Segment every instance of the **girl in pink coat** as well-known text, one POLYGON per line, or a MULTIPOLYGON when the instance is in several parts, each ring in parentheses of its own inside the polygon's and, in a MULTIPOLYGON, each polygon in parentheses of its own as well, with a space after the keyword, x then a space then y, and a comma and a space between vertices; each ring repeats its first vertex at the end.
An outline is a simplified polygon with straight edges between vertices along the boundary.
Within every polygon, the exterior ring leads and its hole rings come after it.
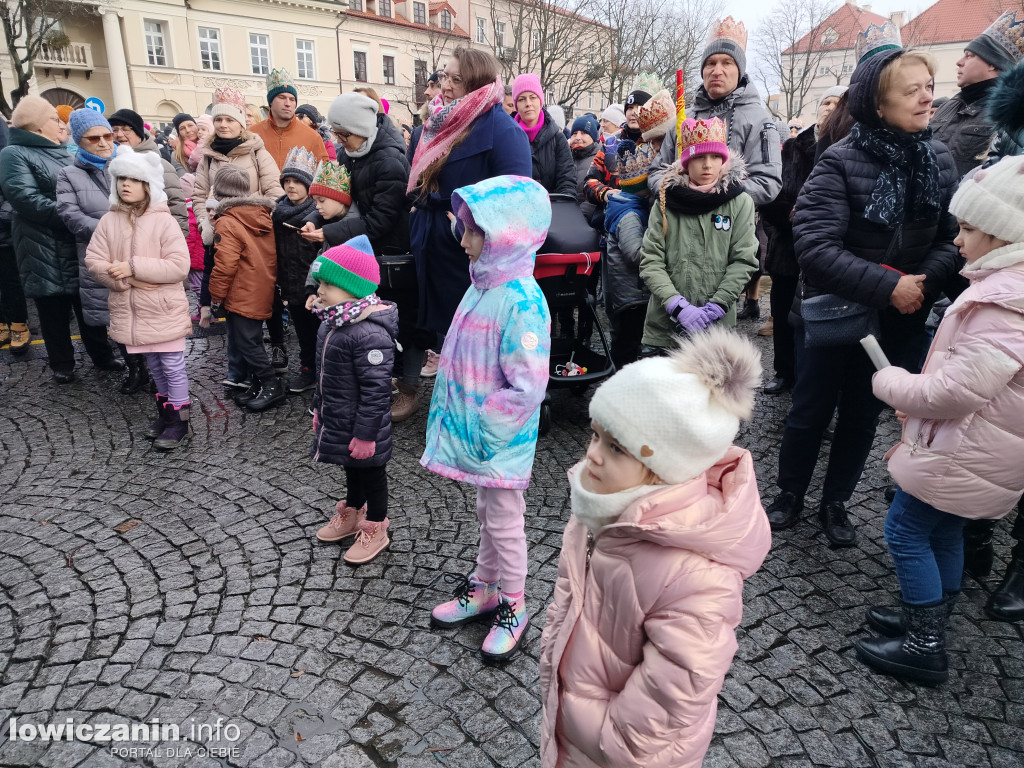
POLYGON ((875 607, 868 610, 867 622, 883 635, 858 641, 857 654, 865 664, 888 675, 933 684, 948 679, 945 626, 961 584, 963 565, 963 527, 967 519, 997 519, 1006 515, 1024 492, 1024 275, 1024 156, 1008 157, 964 182, 951 201, 950 210, 958 219, 961 231, 955 241, 967 263, 961 273, 971 284, 945 312, 920 375, 890 365, 873 376, 874 395, 895 408, 903 425, 901 441, 889 452, 889 470, 899 487, 885 522, 885 534, 902 593, 902 612, 875 607))
POLYGON ((737 647, 734 631, 742 617, 742 582, 758 570, 771 547, 770 528, 761 505, 750 452, 732 445, 742 418, 749 418, 761 373, 759 355, 750 342, 729 330, 717 328, 690 336, 674 354, 629 364, 596 391, 590 405, 593 436, 585 458, 570 471, 572 515, 565 529, 556 585, 542 638, 540 673, 543 710, 541 757, 543 768, 680 768, 700 766, 713 734, 718 695, 737 647))
POLYGON ((102 217, 87 249, 85 263, 91 274, 109 289, 110 336, 127 347, 128 353, 143 353, 157 387, 158 416, 145 433, 159 450, 172 450, 187 440, 190 402, 188 381, 185 365, 185 340, 192 328, 183 281, 189 273, 190 258, 186 241, 168 208, 159 154, 135 153, 123 145, 108 167, 111 178, 111 211, 102 217))

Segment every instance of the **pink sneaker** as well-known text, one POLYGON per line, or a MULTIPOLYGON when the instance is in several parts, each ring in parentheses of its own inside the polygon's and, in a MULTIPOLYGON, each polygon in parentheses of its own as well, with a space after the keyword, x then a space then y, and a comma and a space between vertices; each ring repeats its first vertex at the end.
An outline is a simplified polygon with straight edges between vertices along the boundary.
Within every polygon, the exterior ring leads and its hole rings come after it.
POLYGON ((343 499, 336 504, 336 512, 327 525, 318 530, 316 536, 320 541, 329 542, 334 542, 355 534, 361 522, 365 520, 366 509, 365 505, 359 510, 346 506, 348 501, 343 499))
POLYGON ((440 355, 432 350, 428 349, 426 352, 425 361, 420 373, 420 376, 424 378, 429 378, 437 376, 440 357, 440 355))
POLYGON ((490 584, 477 580, 475 572, 468 577, 456 574, 445 574, 445 581, 457 585, 454 591, 455 599, 439 605, 432 610, 432 625, 445 628, 455 627, 471 621, 486 618, 492 615, 498 607, 500 600, 500 591, 498 582, 490 584))
POLYGON ((522 638, 529 624, 529 617, 526 611, 524 599, 513 601, 507 595, 501 594, 501 601, 496 610, 492 627, 482 643, 481 653, 484 658, 490 660, 501 660, 506 659, 515 653, 522 638))
POLYGON ((361 564, 371 561, 378 555, 391 543, 387 533, 389 521, 386 517, 383 521, 375 522, 363 519, 358 525, 358 530, 355 541, 344 555, 345 562, 352 564, 361 564))

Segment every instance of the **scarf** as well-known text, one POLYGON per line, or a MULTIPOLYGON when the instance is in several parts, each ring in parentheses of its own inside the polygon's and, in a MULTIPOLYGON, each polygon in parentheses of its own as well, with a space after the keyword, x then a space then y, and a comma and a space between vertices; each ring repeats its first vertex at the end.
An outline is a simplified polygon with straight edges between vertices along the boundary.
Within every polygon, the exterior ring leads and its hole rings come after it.
POLYGON ((545 122, 544 110, 541 110, 536 124, 531 128, 525 125, 518 114, 516 114, 515 119, 516 122, 526 133, 530 142, 532 144, 543 127, 545 122))
POLYGON ((226 156, 231 151, 242 144, 246 140, 241 136, 232 139, 226 138, 216 137, 211 140, 208 145, 212 150, 226 156))
POLYGON ((407 187, 407 193, 414 191, 421 175, 431 163, 447 156, 454 144, 472 125, 476 119, 502 101, 504 97, 504 88, 499 75, 494 82, 478 89, 444 106, 430 116, 424 124, 414 157, 407 187))
POLYGON ((583 489, 580 479, 588 464, 588 460, 584 458, 569 473, 571 509, 573 515, 593 533, 597 533, 602 528, 613 523, 637 500, 664 487, 655 485, 642 485, 611 494, 601 494, 583 489))
POLYGON ((864 219, 893 230, 901 220, 935 219, 940 213, 942 191, 939 182, 939 168, 936 153, 930 142, 932 134, 931 128, 912 134, 899 132, 883 127, 870 127, 858 122, 854 124, 849 136, 852 146, 865 152, 879 163, 880 170, 864 212, 864 219))
POLYGON ((650 211, 646 199, 630 193, 621 192, 617 194, 608 196, 606 205, 605 220, 606 231, 610 234, 615 234, 620 221, 627 213, 634 212, 640 217, 644 229, 647 229, 650 211))
MULTIPOLYGON (((688 215, 701 215, 712 211, 725 204, 743 192, 743 188, 741 183, 734 181, 723 191, 699 191, 690 187, 687 176, 687 182, 685 186, 680 184, 662 185, 662 207, 679 214, 688 215)), ((711 188, 717 187, 721 182, 715 182, 711 188)))
POLYGON ((312 313, 323 323, 339 328, 350 325, 360 321, 364 312, 371 306, 382 303, 375 293, 363 298, 349 301, 326 307, 321 307, 314 303, 312 313))
POLYGON ((368 154, 374 143, 377 133, 377 131, 372 131, 373 135, 366 138, 362 146, 357 151, 350 151, 346 148, 344 149, 346 156, 353 158, 361 158, 368 154))
POLYGON ((288 224, 300 228, 304 225, 306 220, 316 209, 316 204, 312 197, 308 196, 304 201, 298 204, 292 203, 285 194, 278 199, 274 209, 271 214, 275 224, 288 224))
POLYGON ((183 143, 184 153, 185 157, 188 158, 196 148, 198 142, 192 141, 184 141, 183 143))
POLYGON ((85 162, 95 167, 100 170, 104 170, 109 162, 116 154, 117 147, 115 144, 114 151, 110 158, 105 158, 94 155, 79 147, 76 156, 85 162))

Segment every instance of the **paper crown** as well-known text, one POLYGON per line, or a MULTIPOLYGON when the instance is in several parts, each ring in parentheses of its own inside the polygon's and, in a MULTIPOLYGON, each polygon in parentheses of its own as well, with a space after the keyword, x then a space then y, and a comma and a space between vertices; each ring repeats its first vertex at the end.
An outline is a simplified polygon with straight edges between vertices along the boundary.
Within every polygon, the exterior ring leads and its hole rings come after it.
POLYGON ((736 43, 742 50, 746 51, 747 41, 747 32, 743 22, 737 22, 730 16, 715 22, 712 26, 707 42, 709 44, 724 39, 730 40, 736 43))
POLYGON ((317 167, 309 192, 310 196, 323 196, 337 201, 347 205, 351 205, 351 184, 349 172, 345 166, 333 161, 324 161, 317 167))
POLYGON ((1007 11, 998 17, 982 34, 991 38, 1011 56, 1016 61, 1020 61, 1024 56, 1024 19, 1017 21, 1017 11, 1007 11))
POLYGON ((636 117, 644 140, 663 137, 675 123, 676 114, 674 101, 666 89, 661 89, 647 102, 638 108, 636 117))
POLYGON ((654 94, 663 89, 662 83, 659 77, 653 73, 641 72, 632 85, 631 91, 642 91, 648 94, 654 94))
POLYGON ((634 192, 642 190, 646 187, 649 169, 656 154, 649 143, 644 142, 631 149, 620 147, 619 153, 619 188, 626 192, 634 192))
POLYGON ((317 158, 304 147, 293 147, 287 154, 281 173, 281 177, 292 177, 300 179, 309 187, 317 170, 317 158))
POLYGON ((883 51, 902 47, 902 41, 899 28, 891 21, 887 21, 881 25, 872 24, 866 29, 858 34, 855 43, 855 57, 858 64, 875 53, 883 51))
POLYGON ((297 92, 292 77, 286 68, 282 68, 272 69, 267 78, 266 83, 268 98, 268 102, 281 93, 288 92, 297 97, 297 92))
POLYGON ((214 90, 212 101, 212 105, 225 104, 234 107, 245 113, 246 105, 245 99, 241 92, 233 88, 222 87, 214 90))
POLYGON ((683 151, 700 144, 714 144, 727 145, 728 132, 725 124, 720 118, 712 118, 706 121, 702 119, 684 121, 680 127, 680 146, 683 151))

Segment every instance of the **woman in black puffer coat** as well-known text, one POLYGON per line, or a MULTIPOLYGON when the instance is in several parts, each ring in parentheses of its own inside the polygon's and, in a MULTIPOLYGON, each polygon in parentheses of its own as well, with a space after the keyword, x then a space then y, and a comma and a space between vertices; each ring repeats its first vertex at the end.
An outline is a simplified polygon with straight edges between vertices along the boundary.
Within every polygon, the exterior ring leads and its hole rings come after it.
MULTIPOLYGON (((851 113, 857 122, 849 136, 823 153, 797 200, 793 225, 796 252, 802 272, 802 299, 829 293, 877 309, 880 317, 880 342, 891 363, 906 367, 919 356, 929 307, 962 262, 953 243, 958 225, 947 209, 959 178, 951 153, 927 129, 935 66, 930 56, 898 49, 877 54, 857 67, 848 94, 851 113), (885 69, 889 87, 881 92, 885 69)), ((823 434, 837 406, 838 417, 822 490, 819 518, 828 539, 836 546, 852 546, 856 535, 844 508, 856 485, 873 442, 877 419, 884 405, 871 394, 872 363, 858 345, 806 348, 802 325, 796 329, 796 383, 779 456, 779 494, 766 510, 774 531, 785 529, 797 523, 821 446, 823 434)))
POLYGON ((576 168, 567 139, 544 107, 543 91, 538 76, 530 74, 524 74, 517 77, 513 86, 513 94, 517 110, 515 121, 526 133, 529 139, 532 158, 532 178, 537 181, 551 194, 564 194, 576 197, 576 168))

